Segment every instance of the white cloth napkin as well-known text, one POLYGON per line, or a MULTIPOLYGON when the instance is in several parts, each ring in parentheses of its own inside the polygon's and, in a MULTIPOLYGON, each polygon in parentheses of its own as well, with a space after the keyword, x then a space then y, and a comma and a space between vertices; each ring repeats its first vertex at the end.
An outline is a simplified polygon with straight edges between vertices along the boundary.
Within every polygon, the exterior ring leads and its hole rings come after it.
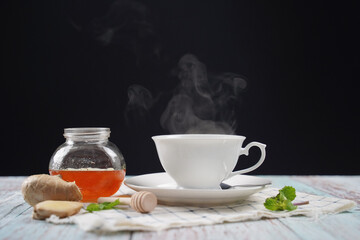
MULTIPOLYGON (((272 188, 264 188, 266 189, 252 195, 245 200, 234 204, 210 207, 172 206, 158 205, 152 213, 142 214, 137 212, 128 207, 127 208, 106 210, 90 213, 83 211, 78 214, 68 218, 60 219, 54 215, 47 219, 48 222, 56 224, 73 223, 77 224, 82 230, 89 231, 113 232, 127 230, 134 230, 157 231, 173 228, 193 226, 217 224, 227 222, 237 222, 251 220, 258 220, 262 218, 278 218, 299 215, 316 218, 321 215, 337 213, 348 210, 356 206, 355 201, 330 197, 319 196, 298 192, 296 199, 292 202, 298 202, 309 201, 309 204, 299 206, 295 211, 271 211, 266 209, 263 204, 266 198, 274 196, 278 193, 278 189, 272 188)), ((119 193, 126 194, 134 192, 125 186, 122 186, 119 193)))

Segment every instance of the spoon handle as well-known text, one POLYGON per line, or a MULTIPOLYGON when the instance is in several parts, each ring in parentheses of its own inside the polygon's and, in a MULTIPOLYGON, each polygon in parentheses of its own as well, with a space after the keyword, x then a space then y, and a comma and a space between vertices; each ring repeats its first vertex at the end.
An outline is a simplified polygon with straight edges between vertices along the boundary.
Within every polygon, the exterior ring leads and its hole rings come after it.
POLYGON ((227 189, 235 187, 263 187, 271 184, 271 182, 267 182, 269 183, 259 184, 241 184, 233 185, 229 185, 225 183, 221 183, 220 185, 221 189, 227 189))

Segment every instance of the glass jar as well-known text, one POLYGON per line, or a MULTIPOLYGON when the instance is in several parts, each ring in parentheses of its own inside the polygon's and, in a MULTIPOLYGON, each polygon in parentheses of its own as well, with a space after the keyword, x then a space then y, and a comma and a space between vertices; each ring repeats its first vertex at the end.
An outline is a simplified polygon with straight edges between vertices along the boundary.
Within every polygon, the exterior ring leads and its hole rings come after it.
POLYGON ((50 175, 61 175, 62 179, 69 182, 75 181, 76 185, 80 188, 83 196, 82 202, 96 202, 98 197, 107 197, 112 195, 118 191, 125 177, 126 166, 123 156, 115 144, 111 143, 108 139, 110 135, 110 128, 66 128, 64 131, 65 143, 58 147, 52 156, 49 165, 49 169, 50 175))

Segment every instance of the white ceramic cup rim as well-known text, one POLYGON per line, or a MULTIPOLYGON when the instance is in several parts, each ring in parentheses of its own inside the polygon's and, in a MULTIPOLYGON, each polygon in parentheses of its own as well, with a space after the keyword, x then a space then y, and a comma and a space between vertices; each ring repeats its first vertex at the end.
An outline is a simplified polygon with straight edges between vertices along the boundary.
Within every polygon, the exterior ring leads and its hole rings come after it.
POLYGON ((218 134, 172 134, 168 135, 160 135, 154 136, 151 138, 156 139, 190 139, 213 140, 230 139, 228 140, 235 139, 245 139, 246 137, 238 135, 218 134))

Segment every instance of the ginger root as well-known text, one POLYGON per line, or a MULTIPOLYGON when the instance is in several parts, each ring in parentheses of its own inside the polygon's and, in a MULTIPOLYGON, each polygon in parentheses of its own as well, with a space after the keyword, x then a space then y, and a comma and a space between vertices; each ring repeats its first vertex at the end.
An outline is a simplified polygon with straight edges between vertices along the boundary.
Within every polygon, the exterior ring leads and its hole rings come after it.
POLYGON ((42 220, 47 218, 51 216, 51 215, 55 215, 61 218, 62 218, 74 215, 74 214, 78 213, 83 206, 83 204, 79 202, 69 201, 61 201, 47 200, 39 203, 34 206, 33 214, 33 218, 35 219, 42 220))
POLYGON ((63 180, 60 176, 52 176, 43 174, 29 176, 23 183, 22 186, 22 192, 24 199, 28 203, 33 206, 40 202, 47 200, 56 200, 75 201, 79 201, 82 199, 82 195, 80 191, 75 182, 67 182, 63 180))

